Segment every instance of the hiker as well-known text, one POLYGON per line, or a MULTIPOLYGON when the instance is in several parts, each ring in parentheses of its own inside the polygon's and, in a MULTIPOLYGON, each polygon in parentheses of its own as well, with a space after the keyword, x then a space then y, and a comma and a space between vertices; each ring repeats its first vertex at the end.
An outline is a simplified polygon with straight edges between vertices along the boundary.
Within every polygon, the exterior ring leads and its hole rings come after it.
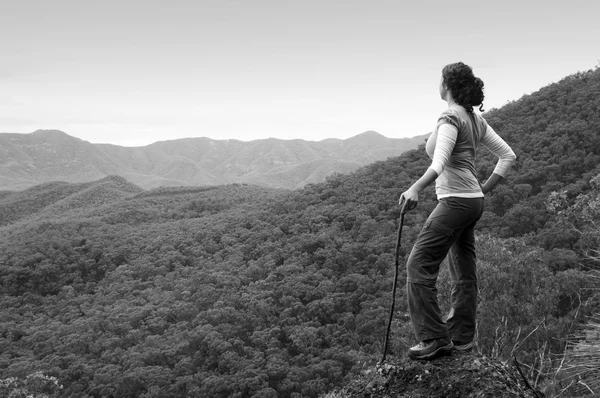
POLYGON ((477 105, 482 113, 484 96, 482 80, 474 76, 472 68, 461 62, 444 66, 439 89, 441 98, 447 102, 448 108, 440 115, 435 130, 426 141, 426 152, 432 160, 430 167, 410 188, 401 194, 400 201, 406 211, 413 209, 418 205, 419 192, 435 180, 438 203, 423 226, 407 261, 407 291, 409 312, 415 334, 420 343, 408 350, 409 357, 415 359, 431 359, 454 349, 464 351, 471 349, 474 343, 478 287, 477 283, 474 227, 483 213, 484 197, 507 173, 516 158, 515 154, 507 144, 487 123, 482 116, 473 112, 473 107, 477 105), (452 282, 451 309, 444 323, 437 301, 436 281, 441 263, 448 253, 450 277, 452 282), (493 173, 482 186, 478 180, 474 163, 477 148, 481 143, 499 158, 493 173))

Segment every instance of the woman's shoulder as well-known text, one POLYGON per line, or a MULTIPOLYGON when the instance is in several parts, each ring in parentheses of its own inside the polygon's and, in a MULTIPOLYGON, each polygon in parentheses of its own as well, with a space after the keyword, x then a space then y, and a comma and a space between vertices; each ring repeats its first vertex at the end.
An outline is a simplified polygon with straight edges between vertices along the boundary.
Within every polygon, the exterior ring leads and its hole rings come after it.
POLYGON ((476 113, 474 113, 475 117, 475 119, 479 125, 479 126, 485 130, 486 129, 488 125, 487 121, 483 116, 483 115, 476 113))
POLYGON ((453 125, 457 127, 461 124, 461 120, 465 118, 460 114, 460 112, 455 105, 451 105, 443 111, 438 118, 438 125, 446 123, 453 125))
POLYGON ((441 114, 442 115, 458 115, 460 109, 461 109, 465 110, 461 106, 456 104, 451 104, 453 105, 449 105, 441 114))
POLYGON ((472 116, 477 122, 482 123, 487 125, 487 121, 485 119, 481 114, 474 111, 469 113, 463 106, 456 104, 451 104, 441 115, 452 115, 460 118, 463 120, 469 120, 472 116))
POLYGON ((473 112, 471 113, 467 112, 465 108, 457 104, 452 104, 440 114, 437 125, 448 124, 455 126, 460 131, 469 126, 475 125, 477 130, 483 133, 485 132, 488 126, 487 122, 481 114, 473 112))

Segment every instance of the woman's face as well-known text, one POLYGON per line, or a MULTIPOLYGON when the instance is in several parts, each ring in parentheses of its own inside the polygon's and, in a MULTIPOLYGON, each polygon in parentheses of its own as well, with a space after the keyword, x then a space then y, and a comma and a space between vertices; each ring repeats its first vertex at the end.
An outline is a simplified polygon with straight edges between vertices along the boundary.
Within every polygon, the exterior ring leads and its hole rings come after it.
POLYGON ((439 89, 440 97, 445 100, 447 95, 448 90, 447 89, 444 85, 444 82, 443 75, 440 79, 439 89))

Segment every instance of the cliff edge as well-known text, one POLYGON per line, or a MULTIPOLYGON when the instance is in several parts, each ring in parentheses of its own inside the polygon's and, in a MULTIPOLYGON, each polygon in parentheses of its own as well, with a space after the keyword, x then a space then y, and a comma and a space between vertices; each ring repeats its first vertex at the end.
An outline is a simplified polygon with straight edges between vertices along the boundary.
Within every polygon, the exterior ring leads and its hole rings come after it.
POLYGON ((430 361, 416 361, 405 358, 390 358, 387 362, 365 372, 359 378, 343 388, 329 393, 323 398, 386 398, 390 397, 431 398, 451 398, 484 397, 497 398, 504 397, 541 398, 546 395, 532 387, 521 373, 519 364, 515 361, 507 363, 474 353, 455 353, 430 361))

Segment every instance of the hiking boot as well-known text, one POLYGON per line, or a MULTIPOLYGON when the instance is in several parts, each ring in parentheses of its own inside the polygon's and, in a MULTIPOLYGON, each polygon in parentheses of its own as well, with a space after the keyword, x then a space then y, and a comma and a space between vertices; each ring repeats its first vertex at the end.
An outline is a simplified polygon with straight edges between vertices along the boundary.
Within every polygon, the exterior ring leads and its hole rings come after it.
POLYGON ((426 340, 421 342, 415 346, 409 349, 408 354, 411 359, 432 359, 438 356, 451 352, 453 347, 453 343, 449 339, 445 338, 440 339, 426 340))
POLYGON ((465 351, 469 351, 474 347, 474 343, 473 341, 469 342, 464 342, 452 341, 453 345, 453 348, 458 351, 465 352, 465 351))

